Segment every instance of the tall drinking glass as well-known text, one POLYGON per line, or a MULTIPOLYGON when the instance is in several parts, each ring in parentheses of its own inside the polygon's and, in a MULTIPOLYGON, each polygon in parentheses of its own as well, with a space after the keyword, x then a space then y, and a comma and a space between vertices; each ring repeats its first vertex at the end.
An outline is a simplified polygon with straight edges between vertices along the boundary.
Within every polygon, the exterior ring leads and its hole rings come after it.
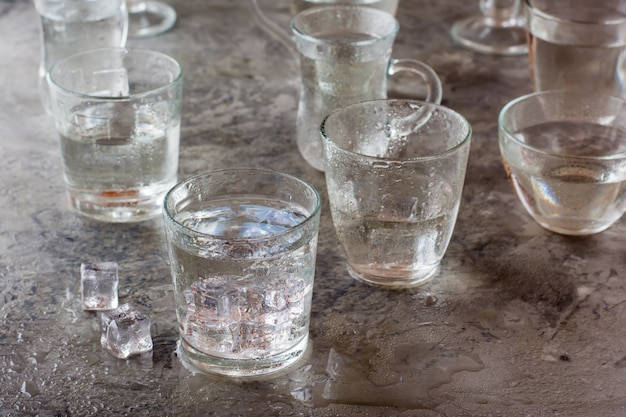
POLYGON ((562 7, 562 3, 551 0, 526 0, 525 4, 530 38, 530 66, 532 83, 535 91, 542 91, 560 89, 598 93, 626 97, 626 1, 568 0, 568 7, 562 7))
POLYGON ((48 86, 46 80, 46 74, 53 64, 61 59, 82 51, 107 47, 124 47, 127 38, 128 18, 125 0, 35 0, 35 6, 40 18, 41 48, 41 57, 39 69, 39 89, 41 102, 46 112, 51 113, 51 107, 48 86))

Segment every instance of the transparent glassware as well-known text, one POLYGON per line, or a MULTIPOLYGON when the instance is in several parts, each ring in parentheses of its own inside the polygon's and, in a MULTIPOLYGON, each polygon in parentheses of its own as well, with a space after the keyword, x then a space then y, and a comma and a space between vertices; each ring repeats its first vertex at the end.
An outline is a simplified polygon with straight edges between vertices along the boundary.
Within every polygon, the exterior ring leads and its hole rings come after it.
POLYGON ((481 53, 503 55, 518 55, 527 53, 526 29, 521 0, 479 0, 479 6, 481 13, 455 22, 451 30, 451 34, 454 40, 467 48, 481 53))
POLYGON ((129 19, 128 38, 141 38, 154 36, 165 32, 172 28, 176 21, 177 17, 176 11, 169 5, 160 1, 146 0, 128 0, 128 11, 129 19))

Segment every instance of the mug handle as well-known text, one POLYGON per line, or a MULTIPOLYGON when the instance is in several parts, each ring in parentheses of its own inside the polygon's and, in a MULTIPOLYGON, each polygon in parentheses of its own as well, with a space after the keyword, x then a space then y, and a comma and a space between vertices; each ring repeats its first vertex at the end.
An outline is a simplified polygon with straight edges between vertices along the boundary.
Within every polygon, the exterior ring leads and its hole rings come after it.
POLYGON ((277 40, 286 47, 291 54, 299 61, 299 54, 295 44, 295 40, 287 32, 283 30, 274 22, 264 14, 256 0, 249 0, 249 7, 254 18, 259 25, 264 31, 277 40))
POLYGON ((424 81, 428 88, 428 92, 424 101, 433 103, 440 104, 442 99, 442 85, 439 77, 431 67, 419 61, 407 59, 391 59, 387 73, 389 77, 399 72, 410 72, 419 75, 424 81))

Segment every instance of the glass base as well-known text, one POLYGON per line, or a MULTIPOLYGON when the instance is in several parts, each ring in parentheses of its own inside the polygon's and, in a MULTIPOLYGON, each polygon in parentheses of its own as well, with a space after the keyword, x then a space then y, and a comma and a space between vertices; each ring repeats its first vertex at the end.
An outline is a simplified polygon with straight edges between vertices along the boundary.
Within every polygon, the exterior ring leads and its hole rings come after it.
POLYGON ((482 16, 475 16, 455 22, 451 30, 451 34, 454 40, 467 48, 480 53, 502 55, 519 55, 528 53, 525 27, 521 26, 508 25, 497 26, 493 25, 493 21, 482 16))
POLYGON ((167 189, 163 189, 158 193, 147 193, 143 190, 107 191, 94 195, 71 190, 67 192, 70 205, 75 212, 86 217, 103 222, 114 223, 127 223, 138 222, 150 219, 159 216, 162 211, 163 199, 167 189))
POLYGON ((182 355, 181 359, 198 370, 204 372, 224 376, 242 378, 257 378, 275 374, 285 370, 293 365, 305 356, 309 341, 308 335, 290 349, 274 356, 262 359, 230 359, 208 355, 199 351, 187 343, 184 339, 180 338, 178 352, 182 355))
POLYGON ((406 273, 402 274, 398 273, 394 274, 374 274, 372 268, 367 272, 355 269, 352 265, 348 264, 348 271, 351 276, 356 279, 372 285, 393 288, 408 288, 422 285, 432 279, 438 270, 439 265, 434 266, 433 268, 412 273, 406 273))
POLYGON ((143 38, 158 35, 167 31, 172 28, 176 21, 177 15, 175 10, 167 4, 157 1, 139 1, 134 4, 130 2, 128 11, 129 17, 128 38, 143 38))
POLYGON ((574 219, 572 220, 556 218, 548 218, 538 215, 532 216, 535 221, 546 230, 563 235, 572 236, 585 236, 600 233, 608 229, 614 222, 603 222, 591 220, 584 221, 580 219, 574 219))

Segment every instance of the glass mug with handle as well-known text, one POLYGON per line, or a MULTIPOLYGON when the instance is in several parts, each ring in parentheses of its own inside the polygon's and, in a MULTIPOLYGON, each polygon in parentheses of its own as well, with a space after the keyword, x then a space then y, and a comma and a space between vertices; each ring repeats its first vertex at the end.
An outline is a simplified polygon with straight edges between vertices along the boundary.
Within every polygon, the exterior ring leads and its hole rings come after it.
POLYGON ((365 100, 387 98, 387 78, 399 72, 411 72, 422 78, 427 88, 426 102, 440 103, 442 95, 441 82, 433 69, 420 61, 391 59, 392 46, 399 29, 399 23, 391 14, 374 8, 338 5, 308 9, 296 15, 291 23, 293 41, 300 61, 301 71, 300 94, 297 121, 297 142, 300 153, 309 164, 320 171, 324 171, 323 151, 319 128, 323 118, 337 108, 365 100))
POLYGON ((471 142, 471 125, 463 116, 444 106, 413 100, 372 100, 354 104, 338 109, 325 118, 321 126, 321 134, 325 148, 326 180, 330 209, 337 236, 345 254, 350 275, 357 279, 371 284, 389 287, 408 287, 420 285, 435 276, 451 238, 459 209, 471 142))

